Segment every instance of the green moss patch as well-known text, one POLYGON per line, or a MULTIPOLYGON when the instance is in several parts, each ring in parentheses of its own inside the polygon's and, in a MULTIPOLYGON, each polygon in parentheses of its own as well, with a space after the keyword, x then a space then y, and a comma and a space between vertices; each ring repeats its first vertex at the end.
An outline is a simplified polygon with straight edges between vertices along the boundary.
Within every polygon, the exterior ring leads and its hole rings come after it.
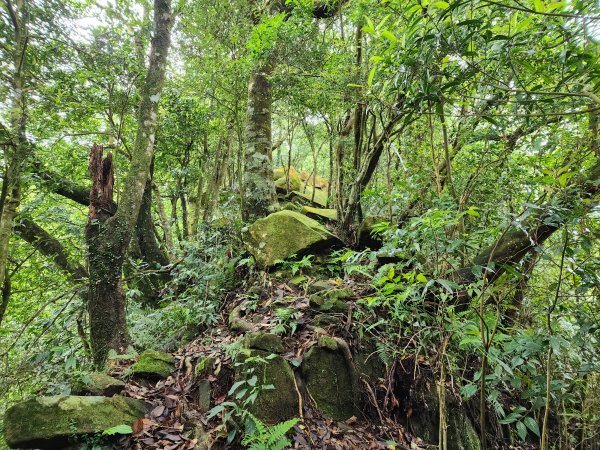
POLYGON ((258 332, 253 332, 245 334, 244 343, 246 348, 261 350, 272 353, 283 353, 284 349, 281 337, 274 334, 260 331, 258 332))
POLYGON ((337 221, 337 211, 334 209, 317 208, 309 206, 303 206, 302 211, 305 214, 316 219, 324 219, 333 221, 337 221))
POLYGON ((130 374, 144 379, 154 380, 166 378, 169 376, 174 365, 174 359, 171 355, 153 350, 145 350, 140 356, 138 360, 130 369, 130 374))
POLYGON ((78 382, 73 387, 73 391, 75 394, 79 394, 101 396, 111 396, 119 393, 125 388, 125 383, 120 380, 103 373, 97 372, 93 372, 88 374, 84 374, 78 382))
POLYGON ((341 289, 333 289, 320 291, 315 293, 310 296, 310 306, 322 312, 347 313, 348 309, 348 305, 345 301, 355 296, 354 293, 350 288, 345 288, 341 289))

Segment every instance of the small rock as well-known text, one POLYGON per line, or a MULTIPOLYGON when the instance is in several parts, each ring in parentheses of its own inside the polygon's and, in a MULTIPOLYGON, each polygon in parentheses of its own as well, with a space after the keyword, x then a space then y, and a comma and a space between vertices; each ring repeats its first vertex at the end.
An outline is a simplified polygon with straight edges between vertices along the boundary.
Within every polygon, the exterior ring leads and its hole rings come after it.
POLYGON ((312 319, 311 324, 317 327, 321 327, 322 328, 339 322, 338 318, 333 316, 333 315, 322 313, 323 314, 318 314, 312 319))
POLYGON ((155 380, 167 378, 174 366, 174 359, 172 355, 153 350, 145 350, 140 356, 137 362, 131 366, 130 371, 132 375, 150 380, 155 380))
POLYGON ((212 390, 210 382, 206 380, 203 380, 197 383, 197 400, 198 410, 202 413, 208 412, 211 406, 211 402, 212 390))
POLYGON ((86 395, 105 396, 110 397, 121 392, 125 388, 125 383, 120 380, 103 373, 97 372, 91 372, 93 373, 86 374, 82 376, 78 383, 73 386, 73 393, 79 395, 86 395))
POLYGON ((344 288, 342 289, 333 289, 321 291, 311 295, 310 298, 310 304, 313 308, 323 312, 343 313, 347 313, 349 307, 345 300, 354 297, 354 292, 348 288, 344 288))
POLYGON ((307 291, 310 295, 311 294, 327 290, 331 290, 334 286, 327 280, 318 280, 308 286, 307 291))
POLYGON ((244 340, 245 346, 250 349, 264 350, 265 351, 278 354, 283 353, 284 347, 280 336, 270 333, 258 331, 258 332, 247 333, 244 340))

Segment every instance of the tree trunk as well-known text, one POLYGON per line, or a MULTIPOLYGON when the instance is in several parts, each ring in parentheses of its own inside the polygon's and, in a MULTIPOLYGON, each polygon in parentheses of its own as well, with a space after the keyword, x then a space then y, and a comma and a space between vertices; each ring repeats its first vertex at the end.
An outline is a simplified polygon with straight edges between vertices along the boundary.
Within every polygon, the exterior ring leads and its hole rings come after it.
POLYGON ((169 259, 161 249, 157 240, 154 230, 154 222, 152 218, 152 179, 150 179, 146 185, 135 231, 136 237, 133 241, 138 252, 138 256, 145 264, 145 273, 131 281, 138 290, 142 291, 142 303, 146 306, 154 307, 158 306, 159 295, 164 286, 170 279, 170 274, 166 271, 160 269, 170 264, 169 259))
MULTIPOLYGON (((458 283, 464 285, 474 282, 482 276, 486 277, 488 283, 492 283, 504 273, 507 266, 514 266, 518 264, 529 254, 545 242, 552 234, 563 226, 565 211, 571 211, 580 201, 580 197, 593 200, 586 203, 586 207, 591 209, 597 205, 597 196, 600 190, 600 158, 595 163, 586 174, 584 179, 579 180, 567 194, 553 203, 533 210, 531 216, 518 226, 513 225, 492 244, 481 251, 468 266, 458 270, 451 274, 451 278, 458 283)), ((462 291, 459 296, 463 295, 462 291)))
POLYGON ((115 213, 111 210, 112 200, 113 171, 111 154, 102 160, 103 151, 101 147, 94 146, 90 154, 89 170, 93 183, 90 199, 90 208, 87 229, 90 281, 89 306, 91 343, 94 361, 97 366, 103 365, 110 350, 122 352, 128 344, 125 311, 125 301, 122 289, 122 271, 124 258, 137 221, 150 171, 153 154, 159 102, 164 81, 173 20, 170 0, 154 0, 154 33, 151 45, 149 64, 141 95, 137 132, 131 160, 131 166, 125 178, 119 205, 115 213))
POLYGON ((164 235, 164 243, 169 257, 173 257, 174 253, 174 246, 171 225, 170 221, 166 213, 163 200, 158 185, 153 183, 152 188, 154 192, 154 197, 156 202, 156 206, 160 222, 163 229, 164 235))
MULTIPOLYGON (((13 54, 13 67, 11 92, 12 96, 10 115, 10 143, 4 156, 7 166, 2 188, 2 200, 0 216, 0 286, 4 286, 9 253, 9 247, 14 222, 21 199, 20 187, 22 170, 30 154, 30 147, 26 139, 27 117, 27 96, 28 88, 25 77, 25 69, 27 57, 29 10, 27 5, 20 0, 15 11, 10 0, 6 4, 13 28, 14 43, 13 54)), ((9 297, 8 295, 2 309, 6 309, 9 297)))
POLYGON ((273 177, 272 158, 271 112, 272 102, 272 86, 269 78, 273 70, 272 63, 267 63, 252 72, 249 84, 248 94, 247 131, 247 145, 245 155, 244 188, 244 204, 242 212, 243 220, 251 222, 269 214, 277 208, 277 201, 273 177))

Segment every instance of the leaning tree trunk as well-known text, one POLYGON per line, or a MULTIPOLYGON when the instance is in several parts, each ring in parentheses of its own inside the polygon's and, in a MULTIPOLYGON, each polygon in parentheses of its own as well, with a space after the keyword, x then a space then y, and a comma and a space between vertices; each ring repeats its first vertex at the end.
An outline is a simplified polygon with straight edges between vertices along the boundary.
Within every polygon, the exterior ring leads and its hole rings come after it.
POLYGON ((270 214, 277 208, 277 200, 273 178, 272 157, 271 111, 272 103, 272 86, 269 78, 273 70, 272 63, 267 63, 252 72, 248 89, 247 138, 247 146, 245 154, 244 189, 244 203, 242 213, 243 220, 252 221, 270 214))
POLYGON ((130 240, 133 236, 152 162, 159 102, 164 82, 173 19, 170 0, 154 0, 154 30, 146 79, 142 88, 137 130, 130 168, 125 178, 119 205, 115 213, 111 210, 113 177, 112 158, 110 154, 102 160, 102 147, 93 146, 90 156, 90 173, 93 183, 90 199, 90 211, 87 229, 90 284, 89 306, 91 343, 94 361, 97 366, 103 366, 110 349, 121 353, 129 343, 125 318, 125 304, 122 286, 122 273, 123 263, 130 240))

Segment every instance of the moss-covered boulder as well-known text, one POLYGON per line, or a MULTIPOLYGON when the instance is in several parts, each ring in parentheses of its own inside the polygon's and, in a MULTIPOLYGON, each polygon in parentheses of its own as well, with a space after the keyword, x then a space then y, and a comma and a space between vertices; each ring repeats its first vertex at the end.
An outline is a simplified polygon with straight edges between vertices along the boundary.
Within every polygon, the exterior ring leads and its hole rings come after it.
POLYGON ((299 197, 304 200, 321 207, 327 207, 327 193, 320 189, 307 186, 304 191, 296 190, 292 191, 289 197, 299 197))
POLYGON ((300 174, 302 181, 307 183, 307 185, 327 190, 329 183, 327 179, 317 176, 307 171, 301 171, 300 174))
POLYGON ((309 393, 316 403, 316 407, 327 417, 336 420, 345 420, 359 413, 357 404, 360 394, 344 357, 337 345, 336 341, 331 338, 321 337, 318 345, 310 348, 304 356, 301 368, 304 382, 309 393))
POLYGON ((53 396, 49 397, 39 397, 16 404, 7 410, 4 421, 6 442, 10 448, 34 448, 49 449, 62 448, 86 436, 100 432, 119 425, 132 425, 135 420, 144 416, 147 411, 147 405, 139 400, 120 396, 107 397, 101 396, 53 396))
POLYGON ((255 332, 251 332, 246 334, 244 338, 244 344, 246 348, 251 349, 262 350, 267 352, 279 354, 279 353, 283 353, 284 349, 281 337, 277 335, 270 333, 259 331, 255 332))
POLYGON ((358 371, 373 384, 375 384, 379 378, 384 378, 386 374, 386 366, 382 359, 381 354, 376 344, 376 339, 369 337, 364 337, 360 343, 360 349, 355 356, 354 361, 358 371))
POLYGON ((317 208, 309 206, 303 206, 302 212, 308 216, 314 218, 318 220, 324 220, 322 219, 333 221, 337 221, 337 212, 335 209, 317 208))
POLYGON ((315 293, 310 296, 310 305, 315 309, 322 312, 347 313, 348 309, 347 300, 352 298, 354 296, 354 292, 348 288, 343 288, 341 289, 333 289, 320 291, 315 293))
POLYGON ((307 293, 312 294, 323 291, 333 289, 335 286, 328 280, 318 280, 313 283, 309 284, 307 288, 307 293))
POLYGON ((172 355, 154 350, 147 350, 142 352, 137 362, 130 367, 130 374, 136 377, 152 380, 157 380, 167 378, 170 374, 174 366, 174 359, 172 355))
POLYGON ((272 385, 275 389, 261 389, 254 403, 248 409, 261 420, 269 424, 273 424, 299 416, 299 401, 294 374, 288 362, 281 356, 274 356, 269 352, 258 350, 252 350, 246 362, 237 368, 236 377, 237 382, 245 379, 249 376, 246 371, 249 367, 254 369, 252 376, 256 376, 258 385, 265 386, 272 385), (260 357, 260 362, 253 357, 260 357))
POLYGON ((264 267, 272 266, 278 260, 284 260, 295 254, 301 254, 313 251, 323 251, 329 248, 334 244, 338 242, 337 238, 316 221, 297 212, 285 210, 277 212, 258 220, 247 229, 244 238, 247 249, 254 257, 258 264, 264 267))
POLYGON ((274 183, 277 191, 285 193, 302 189, 303 183, 300 174, 294 167, 290 167, 288 172, 287 168, 282 167, 274 169, 274 183), (288 178, 289 180, 289 190, 288 187, 288 178))
POLYGON ((72 390, 74 394, 80 395, 111 396, 118 394, 124 389, 125 383, 120 380, 103 373, 97 372, 93 372, 88 374, 84 374, 77 383, 75 383, 72 390))

